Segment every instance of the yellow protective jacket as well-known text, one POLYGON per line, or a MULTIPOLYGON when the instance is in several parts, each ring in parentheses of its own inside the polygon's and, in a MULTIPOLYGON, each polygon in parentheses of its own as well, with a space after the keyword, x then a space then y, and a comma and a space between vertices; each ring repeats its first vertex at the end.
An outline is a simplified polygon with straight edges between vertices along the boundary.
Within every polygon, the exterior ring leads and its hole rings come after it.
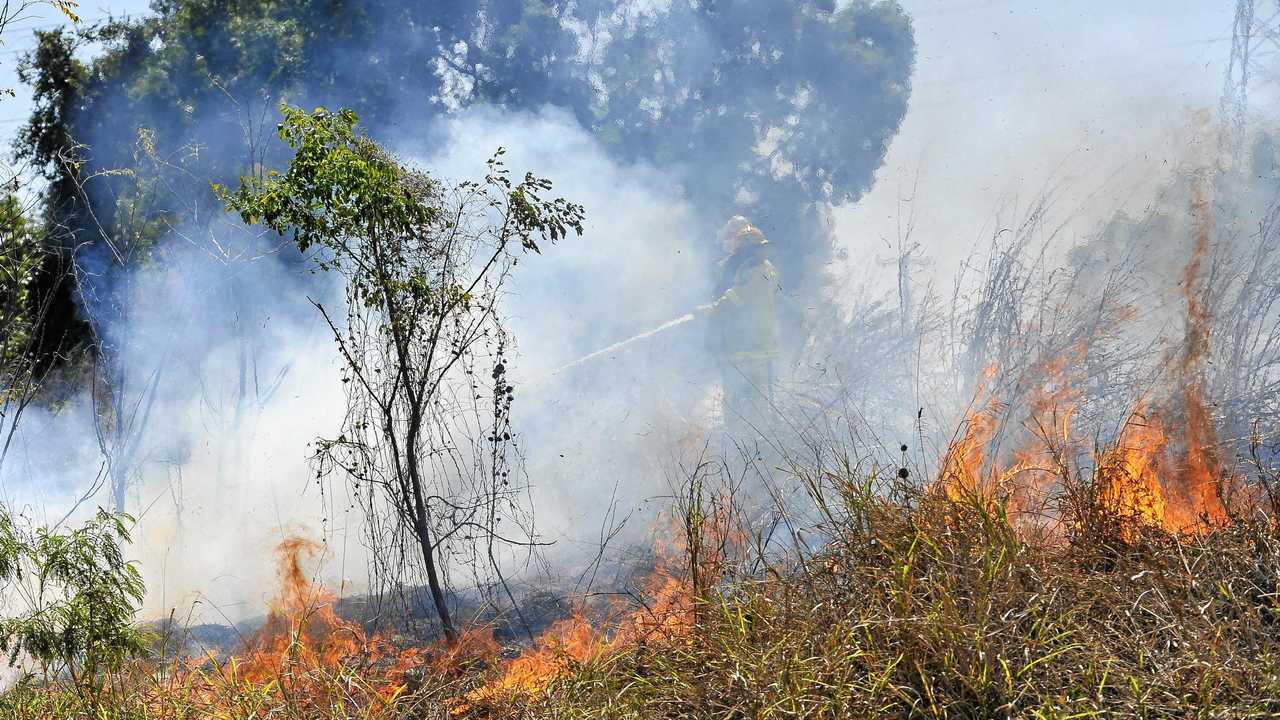
POLYGON ((710 331, 710 339, 713 352, 732 363, 769 361, 778 356, 777 307, 781 291, 779 273, 768 257, 771 247, 766 241, 742 248, 721 263, 722 293, 715 304, 710 331))

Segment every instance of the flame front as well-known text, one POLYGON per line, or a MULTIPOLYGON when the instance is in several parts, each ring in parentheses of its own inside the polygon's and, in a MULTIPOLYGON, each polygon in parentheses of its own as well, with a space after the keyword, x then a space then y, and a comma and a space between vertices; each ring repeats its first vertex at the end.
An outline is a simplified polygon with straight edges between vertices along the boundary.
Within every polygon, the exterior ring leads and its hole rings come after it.
POLYGON ((337 614, 337 594, 309 580, 303 563, 321 553, 322 545, 304 537, 288 537, 276 549, 279 587, 264 625, 247 638, 239 652, 223 660, 212 656, 178 661, 171 669, 167 684, 149 688, 156 717, 170 717, 165 709, 179 698, 204 712, 194 717, 242 716, 251 707, 289 707, 305 716, 345 708, 371 720, 396 717, 394 700, 404 694, 410 670, 446 676, 472 659, 492 657, 499 651, 489 631, 468 631, 454 646, 409 647, 384 634, 372 633, 337 614))
POLYGON ((1095 477, 1101 502, 1118 517, 1127 522, 1159 527, 1167 527, 1166 518, 1168 507, 1157 466, 1157 459, 1164 454, 1168 441, 1162 424, 1153 419, 1145 418, 1139 410, 1133 414, 1122 432, 1119 440, 1098 459, 1095 477))
POLYGON ((463 715, 483 707, 533 700, 544 696, 553 683, 578 665, 592 664, 637 646, 660 646, 689 638, 696 626, 700 595, 706 591, 707 578, 719 577, 727 555, 744 542, 744 537, 732 527, 727 511, 728 503, 717 503, 706 514, 690 513, 683 518, 683 532, 673 532, 670 536, 681 540, 655 543, 656 565, 637 593, 643 607, 623 610, 615 607, 612 617, 603 622, 593 621, 587 608, 579 608, 570 618, 557 622, 532 645, 505 666, 498 677, 459 698, 450 708, 453 715, 463 715), (697 564, 683 572, 676 569, 680 559, 697 564), (691 552, 690 543, 698 543, 701 549, 691 552))
MULTIPOLYGON (((972 403, 976 408, 964 420, 964 433, 952 442, 944 456, 937 484, 951 500, 972 502, 976 497, 990 510, 1002 510, 1014 526, 1026 527, 1025 517, 1039 516, 1051 497, 1081 467, 1072 459, 1092 456, 1092 486, 1102 507, 1122 522, 1121 534, 1130 538, 1139 526, 1157 527, 1172 533, 1204 533, 1228 524, 1230 516, 1224 490, 1239 483, 1217 455, 1218 439, 1207 396, 1204 366, 1210 353, 1212 324, 1203 267, 1212 234, 1212 214, 1205 191, 1200 183, 1194 187, 1192 208, 1196 227, 1195 241, 1181 281, 1185 312, 1185 335, 1172 359, 1167 388, 1156 411, 1148 411, 1146 400, 1138 403, 1112 445, 1098 452, 1087 452, 1083 440, 1072 436, 1070 420, 1079 412, 1079 393, 1073 388, 1084 379, 1071 376, 1071 368, 1082 368, 1089 348, 1086 343, 1023 374, 1029 379, 1026 426, 1031 437, 1004 461, 997 457, 998 414, 1003 407, 993 398, 972 403)), ((1064 519, 1060 515, 1049 522, 1059 530, 1064 519)), ((986 372, 988 381, 999 373, 994 367, 986 372)))

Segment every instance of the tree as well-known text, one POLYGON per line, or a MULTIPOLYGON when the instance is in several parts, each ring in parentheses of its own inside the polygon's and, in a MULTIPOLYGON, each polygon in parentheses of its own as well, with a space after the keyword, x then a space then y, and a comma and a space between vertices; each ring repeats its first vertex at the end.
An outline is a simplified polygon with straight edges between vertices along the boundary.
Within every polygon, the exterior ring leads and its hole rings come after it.
MULTIPOLYGON (((0 259, 0 462, 2 466, 23 412, 36 398, 53 363, 52 359, 60 353, 62 336, 50 324, 60 319, 58 300, 67 298, 66 267, 42 244, 38 224, 30 217, 30 209, 20 201, 26 168, 4 164, 0 171, 0 259)), ((74 14, 75 3, 68 0, 20 0, 0 4, 0 36, 4 35, 13 21, 29 18, 28 12, 39 5, 50 5, 76 23, 79 18, 74 14)), ((17 160, 30 159, 29 155, 19 152, 17 160)), ((12 96, 12 90, 4 89, 0 94, 12 96)))
POLYGON ((905 115, 910 94, 915 48, 910 20, 897 2, 807 0, 776 2, 769 0, 673 0, 659 9, 643 9, 644 3, 622 3, 627 13, 603 2, 598 26, 611 34, 598 64, 587 71, 602 90, 591 127, 602 142, 621 158, 651 162, 679 178, 693 205, 702 209, 717 225, 731 214, 747 214, 777 248, 777 260, 787 292, 817 291, 821 273, 833 254, 832 240, 820 214, 829 206, 856 201, 868 190, 905 115))
POLYGON ((248 224, 260 223, 295 240, 321 270, 337 272, 345 282, 345 318, 335 316, 321 303, 315 304, 330 325, 344 368, 348 408, 338 436, 317 443, 318 476, 337 471, 349 478, 356 493, 365 499, 375 545, 389 551, 409 540, 416 549, 443 630, 451 640, 457 637, 445 594, 449 561, 467 548, 482 547, 493 570, 500 573, 493 544, 533 544, 530 531, 522 539, 498 530, 501 517, 517 511, 517 493, 508 476, 508 453, 513 450, 509 416, 514 390, 506 381, 505 355, 509 340, 502 326, 499 304, 504 283, 517 263, 517 251, 539 251, 539 244, 582 232, 583 208, 562 199, 544 200, 551 182, 529 175, 515 183, 496 154, 483 181, 449 186, 399 163, 358 129, 355 112, 305 111, 285 106, 279 135, 295 153, 286 171, 242 180, 236 192, 218 191, 248 224), (385 520, 392 534, 388 543, 375 532, 385 520), (489 363, 488 382, 478 369, 489 363))
MULTIPOLYGON (((168 264, 174 246, 163 241, 168 233, 181 232, 186 244, 207 250, 211 274, 234 286, 240 266, 258 255, 258 242, 234 222, 212 223, 226 217, 218 200, 208 191, 209 182, 252 164, 250 157, 228 158, 221 164, 202 159, 200 146, 159 146, 160 130, 135 123, 125 143, 108 142, 90 147, 78 139, 86 134, 102 137, 91 117, 113 107, 123 89, 103 80, 104 67, 133 64, 151 25, 116 22, 70 34, 59 31, 39 33, 39 47, 19 66, 22 78, 33 86, 37 108, 15 144, 18 155, 31 161, 46 176, 44 246, 47 269, 75 275, 75 281, 62 284, 39 338, 56 338, 63 347, 88 349, 92 356, 94 427, 116 511, 122 511, 139 476, 151 411, 165 375, 177 364, 199 364, 199 356, 157 346, 135 331, 133 302, 140 269, 168 264), (74 58, 85 42, 106 42, 114 51, 90 68, 74 58)), ((145 95, 155 95, 159 77, 191 86, 190 77, 174 78, 167 55, 134 81, 145 95)), ((214 122, 206 118, 207 132, 233 132, 237 119, 245 122, 246 149, 254 148, 247 118, 234 104, 214 122)), ((256 28, 257 45, 273 30, 262 23, 247 23, 256 28)), ((56 347, 42 347, 36 354, 47 362, 57 359, 56 347)), ((269 61, 283 65, 289 58, 271 55, 269 61)), ((229 302, 242 301, 242 295, 230 290, 229 302)), ((247 342, 240 343, 242 356, 253 351, 247 342)), ((238 419, 243 393, 234 399, 238 419)), ((53 279, 51 271, 37 277, 53 279)), ((217 89, 217 79, 205 84, 217 89)), ((148 120, 162 119, 150 112, 148 120)))
POLYGON ((0 329, 0 367, 7 367, 22 360, 30 342, 32 329, 32 283, 41 259, 32 226, 15 197, 9 196, 0 200, 0 329))
MULTIPOLYGON (((207 187, 288 162, 283 145, 266 141, 278 102, 290 100, 355 108, 371 133, 424 134, 436 119, 480 102, 514 110, 553 106, 566 109, 619 161, 652 164, 675 180, 708 227, 689 229, 691 238, 704 237, 730 213, 746 213, 770 235, 785 292, 811 296, 823 290, 835 247, 826 219, 832 205, 854 201, 869 187, 908 106, 914 48, 910 21, 897 2, 861 0, 851 2, 747 0, 647 2, 640 0, 466 0, 438 4, 395 0, 372 4, 337 0, 161 0, 150 18, 112 22, 77 33, 44 35, 23 76, 34 88, 38 104, 16 150, 46 172, 46 263, 34 282, 53 296, 38 351, 46 363, 58 362, 67 346, 85 348, 93 359, 99 436, 119 509, 135 479, 149 396, 171 377, 163 353, 126 353, 129 338, 102 332, 130 328, 130 279, 141 265, 163 265, 166 236, 208 234, 223 208, 207 187), (102 51, 91 60, 76 60, 86 42, 102 51), (61 281, 67 270, 80 269, 72 292, 61 281)), ((816 302, 784 303, 789 347, 800 347, 821 319, 797 317, 816 302)), ((210 251, 210 263, 225 262, 218 247, 210 251)))
POLYGON ((110 514, 100 508, 96 515, 74 530, 41 527, 29 532, 16 523, 7 508, 0 507, 0 581, 10 586, 22 610, 0 621, 0 652, 7 653, 11 666, 24 654, 39 662, 45 672, 67 672, 80 689, 94 690, 102 680, 101 674, 145 649, 144 634, 133 626, 133 619, 145 594, 145 586, 134 564, 124 559, 122 547, 130 541, 131 516, 110 514))
MULTIPOLYGON (((395 0, 371 5, 340 0, 163 0, 152 18, 106 26, 96 33, 105 48, 73 93, 72 112, 65 120, 73 138, 94 148, 84 170, 129 167, 138 128, 150 128, 162 152, 198 147, 201 167, 191 175, 227 183, 261 161, 276 162, 256 139, 269 107, 291 98, 355 109, 372 132, 422 130, 436 117, 480 102, 516 110, 551 105, 569 110, 618 159, 650 163, 677 176, 690 199, 717 224, 734 211, 748 213, 783 251, 780 263, 788 287, 796 287, 831 258, 832 247, 813 214, 828 205, 856 201, 869 187, 906 112, 916 49, 910 20, 897 2, 882 0, 776 2, 768 0, 642 2, 638 0, 461 0, 442 4, 395 0)), ((104 206, 94 213, 109 228, 115 214, 104 206)), ((39 66, 54 75, 70 71, 64 62, 39 66)), ((93 194, 110 197, 113 182, 105 182, 93 194)))
POLYGON ((0 466, 2 466, 20 417, 34 397, 40 374, 32 358, 33 337, 41 310, 34 281, 43 260, 31 225, 15 197, 9 196, 0 201, 0 466))

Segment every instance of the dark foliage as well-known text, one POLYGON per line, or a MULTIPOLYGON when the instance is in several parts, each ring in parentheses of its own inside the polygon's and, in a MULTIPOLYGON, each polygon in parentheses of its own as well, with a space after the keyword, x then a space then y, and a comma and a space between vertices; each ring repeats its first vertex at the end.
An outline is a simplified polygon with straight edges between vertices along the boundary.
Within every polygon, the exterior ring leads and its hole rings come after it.
MULTIPOLYGON (((46 201, 56 243, 87 243, 79 257, 94 265, 96 282, 108 283, 122 253, 102 248, 151 242, 179 223, 207 224, 220 211, 208 183, 228 183, 285 161, 274 135, 274 110, 281 101, 354 108, 375 137, 425 136, 434 119, 472 104, 487 103, 511 109, 566 108, 619 160, 651 163, 675 176, 711 226, 733 212, 749 213, 778 246, 784 285, 794 290, 817 287, 813 274, 831 258, 832 245, 821 221, 826 206, 855 200, 868 189, 906 110, 915 50, 910 21, 895 2, 855 2, 840 9, 822 0, 697 2, 678 0, 659 12, 632 2, 533 0, 355 3, 344 0, 160 0, 147 20, 107 23, 82 34, 106 48, 86 66, 71 55, 79 39, 60 33, 46 33, 24 66, 24 79, 34 87, 38 107, 22 132, 18 151, 45 169, 50 181, 46 201), (163 171, 163 183, 147 182, 147 174, 163 171)), ((711 238, 709 226, 690 231, 711 238)))

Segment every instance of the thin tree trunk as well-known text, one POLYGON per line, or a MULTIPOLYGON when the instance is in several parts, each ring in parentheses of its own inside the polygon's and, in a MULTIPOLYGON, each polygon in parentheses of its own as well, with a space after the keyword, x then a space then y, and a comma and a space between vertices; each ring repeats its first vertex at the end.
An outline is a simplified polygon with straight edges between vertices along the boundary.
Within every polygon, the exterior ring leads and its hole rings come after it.
POLYGON ((446 637, 450 644, 456 643, 457 635, 441 584, 435 563, 434 551, 430 538, 430 532, 424 519, 420 517, 415 523, 415 533, 422 552, 432 599, 446 637))
POLYGON ((406 442, 406 468, 414 505, 414 532, 422 553, 429 587, 436 610, 446 637, 450 644, 456 643, 457 635, 445 598, 437 567, 427 519, 427 508, 423 496, 423 487, 417 453, 417 440, 421 424, 421 409, 417 399, 410 394, 411 414, 406 442))

